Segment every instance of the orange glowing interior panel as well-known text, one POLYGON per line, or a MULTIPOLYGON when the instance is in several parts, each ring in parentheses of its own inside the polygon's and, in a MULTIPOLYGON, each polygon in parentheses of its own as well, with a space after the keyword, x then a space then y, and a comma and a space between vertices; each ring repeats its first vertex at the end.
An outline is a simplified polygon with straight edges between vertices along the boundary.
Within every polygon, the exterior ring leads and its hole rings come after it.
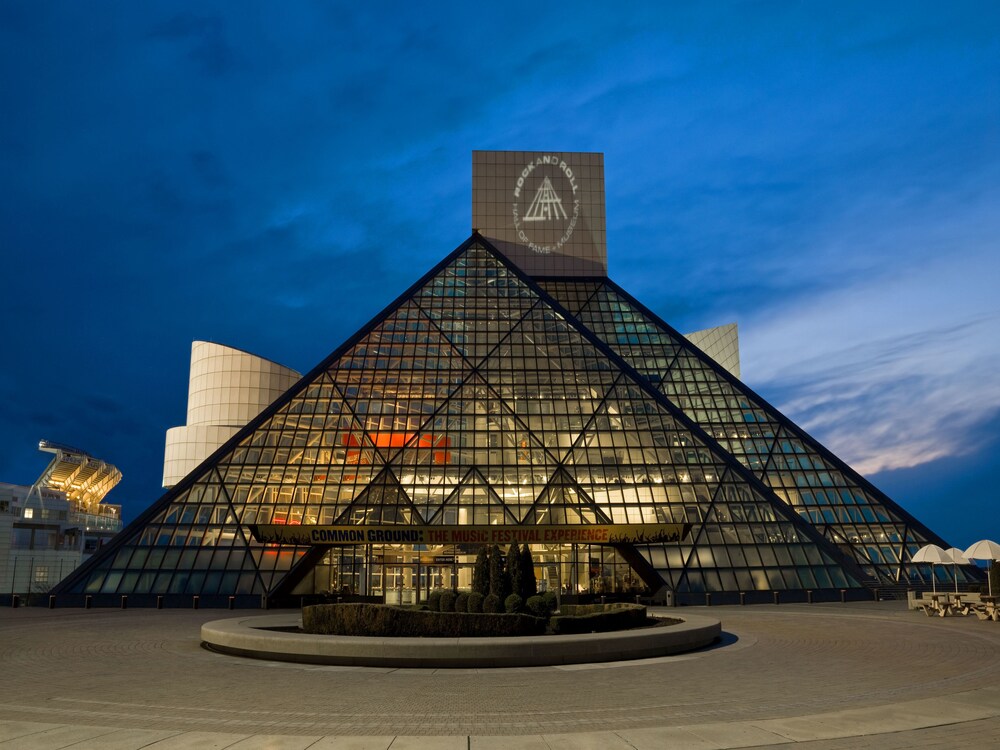
MULTIPOLYGON (((396 433, 379 432, 365 434, 366 441, 362 440, 359 436, 353 433, 342 433, 340 443, 348 447, 345 462, 354 465, 369 464, 370 460, 361 449, 366 447, 387 448, 402 448, 410 442, 416 433, 396 433)), ((438 464, 449 464, 451 459, 451 453, 447 449, 451 443, 451 437, 444 435, 422 434, 417 437, 414 447, 428 449, 433 449, 433 463, 438 464)))

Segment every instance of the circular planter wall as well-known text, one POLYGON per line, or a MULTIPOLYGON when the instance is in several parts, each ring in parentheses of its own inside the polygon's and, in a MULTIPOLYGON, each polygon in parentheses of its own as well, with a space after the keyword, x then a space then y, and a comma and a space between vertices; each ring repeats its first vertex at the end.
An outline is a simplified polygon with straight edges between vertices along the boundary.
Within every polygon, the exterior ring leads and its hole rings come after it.
POLYGON ((386 667, 450 667, 454 668, 536 666, 629 660, 656 657, 689 651, 710 645, 721 636, 721 622, 712 618, 686 615, 681 623, 606 633, 508 638, 383 638, 305 634, 289 630, 300 625, 300 617, 294 613, 218 620, 206 623, 201 628, 202 645, 219 652, 260 659, 318 664, 386 667))

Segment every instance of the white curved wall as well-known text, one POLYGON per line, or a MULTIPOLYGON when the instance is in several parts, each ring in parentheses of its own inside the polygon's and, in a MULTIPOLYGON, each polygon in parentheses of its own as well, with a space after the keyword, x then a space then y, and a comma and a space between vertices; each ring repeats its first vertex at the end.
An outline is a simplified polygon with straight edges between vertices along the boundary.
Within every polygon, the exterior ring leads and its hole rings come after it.
POLYGON ((725 325, 685 334, 685 338, 698 347, 737 378, 741 378, 738 330, 736 322, 725 325))
POLYGON ((173 427, 167 430, 163 475, 163 487, 172 487, 220 446, 239 431, 240 427, 203 425, 173 427))
POLYGON ((192 346, 186 425, 169 429, 166 435, 163 482, 164 488, 173 486, 302 377, 297 371, 237 349, 209 342, 195 341, 192 346))

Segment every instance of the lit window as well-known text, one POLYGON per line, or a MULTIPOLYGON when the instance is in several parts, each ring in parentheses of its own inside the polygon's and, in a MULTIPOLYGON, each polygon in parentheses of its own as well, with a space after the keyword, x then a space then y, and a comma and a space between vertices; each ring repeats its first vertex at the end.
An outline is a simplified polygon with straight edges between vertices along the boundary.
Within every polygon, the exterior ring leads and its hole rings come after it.
POLYGON ((34 579, 35 583, 48 583, 49 571, 47 566, 40 566, 35 569, 34 574, 34 579))
POLYGON ((34 513, 33 512, 34 509, 30 508, 25 508, 23 513, 23 517, 27 519, 29 519, 33 518, 34 513))

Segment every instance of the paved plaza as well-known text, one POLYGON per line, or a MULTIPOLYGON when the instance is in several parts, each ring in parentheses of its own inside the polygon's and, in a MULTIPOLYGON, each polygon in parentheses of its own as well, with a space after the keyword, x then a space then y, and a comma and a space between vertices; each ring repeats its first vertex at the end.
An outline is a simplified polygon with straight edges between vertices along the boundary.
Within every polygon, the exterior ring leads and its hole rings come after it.
POLYGON ((517 748, 521 750, 568 748, 720 748, 794 744, 809 748, 1000 746, 1000 625, 970 617, 928 618, 895 602, 878 603, 669 609, 669 614, 707 614, 721 619, 726 635, 722 644, 702 652, 633 662, 490 670, 433 670, 314 666, 243 659, 206 651, 198 642, 201 623, 239 613, 214 610, 84 610, 24 608, 0 611, 0 748, 314 748, 517 748))

